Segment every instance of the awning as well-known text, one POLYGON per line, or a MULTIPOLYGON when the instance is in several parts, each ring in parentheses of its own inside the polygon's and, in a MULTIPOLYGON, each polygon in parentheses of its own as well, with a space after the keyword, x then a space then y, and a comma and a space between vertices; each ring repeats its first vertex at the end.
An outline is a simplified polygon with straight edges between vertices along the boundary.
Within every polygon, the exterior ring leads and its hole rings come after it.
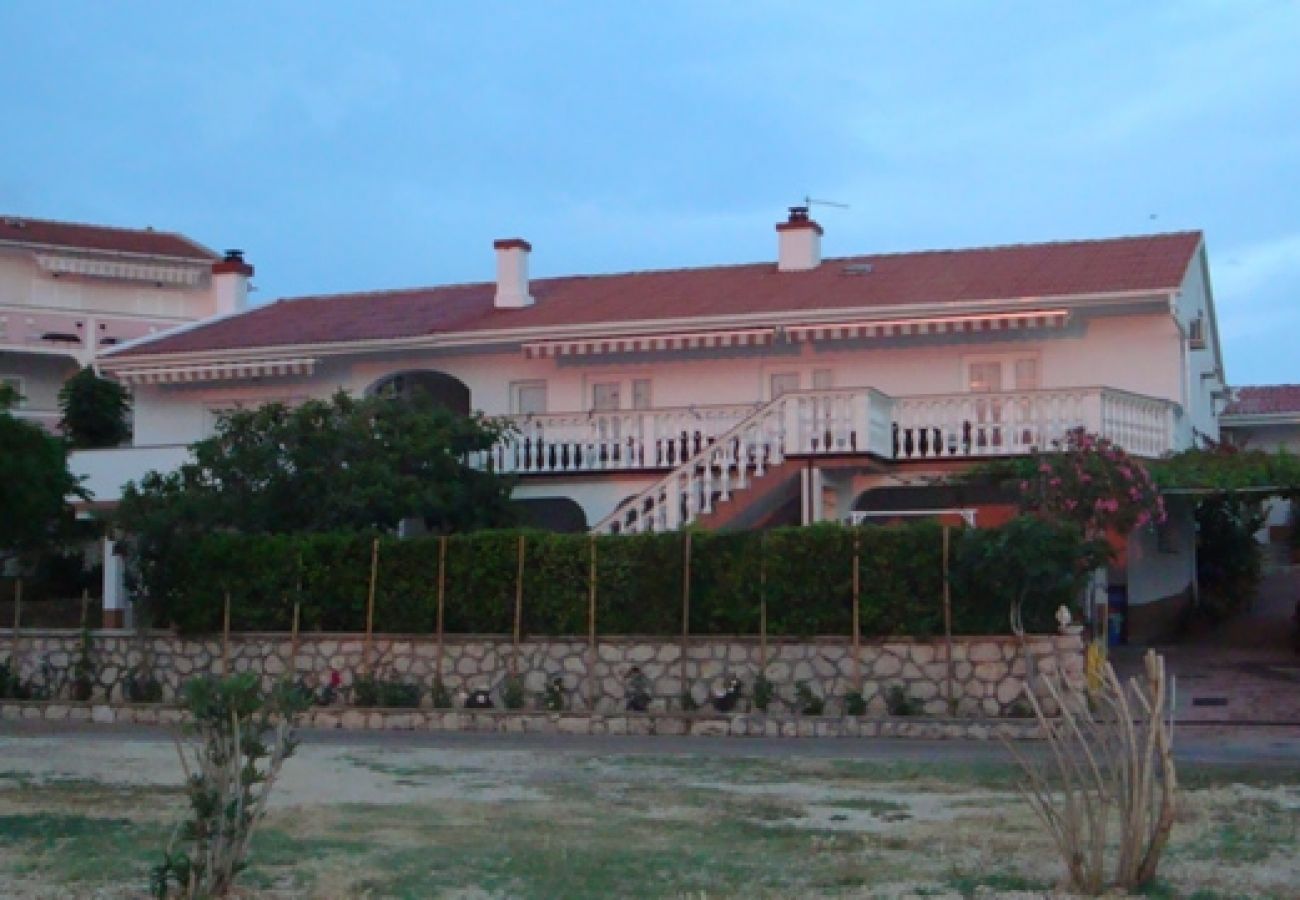
POLYGON ((317 359, 300 358, 267 360, 247 362, 115 370, 113 374, 120 380, 128 384, 168 384, 234 380, 267 377, 283 377, 312 375, 317 359))
POLYGON ((771 345, 776 332, 773 327, 719 331, 661 334, 614 338, 589 338, 532 342, 522 345, 526 358, 535 358, 699 349, 757 346, 771 345))
POLYGON ((943 334, 951 334, 1011 332, 1064 327, 1070 315, 1067 310, 1035 310, 1015 313, 949 316, 824 324, 801 326, 786 326, 785 331, 791 340, 800 341, 883 338, 943 334))

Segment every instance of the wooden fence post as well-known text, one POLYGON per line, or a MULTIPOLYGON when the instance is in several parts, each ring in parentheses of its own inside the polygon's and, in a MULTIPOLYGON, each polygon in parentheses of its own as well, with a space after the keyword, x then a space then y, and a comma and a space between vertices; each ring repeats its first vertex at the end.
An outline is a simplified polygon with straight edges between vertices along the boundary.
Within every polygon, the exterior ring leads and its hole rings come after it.
POLYGON ((597 681, 595 672, 597 659, 596 615, 597 591, 597 548, 595 535, 591 534, 590 540, 588 627, 587 696, 588 709, 594 712, 596 705, 597 681))
POLYGON ((861 660, 860 609, 860 533, 855 528, 853 542, 852 603, 852 638, 853 670, 855 688, 861 696, 863 687, 861 660))
POLYGON ((444 621, 446 558, 448 537, 442 534, 439 541, 436 623, 435 671, 434 680, 435 685, 442 683, 444 645, 444 621))
POLYGON ((760 610, 760 675, 765 678, 768 657, 767 648, 767 617, 765 588, 766 584, 766 570, 765 533, 760 533, 759 588, 760 610))
POLYGON ((17 678, 21 678, 22 660, 19 652, 21 629, 22 595, 22 579, 18 577, 15 581, 14 596, 14 612, 11 648, 11 661, 13 668, 13 675, 17 678))
POLYGON ((363 669, 364 674, 368 676, 372 675, 373 620, 377 581, 379 538, 374 538, 372 542, 372 551, 371 568, 367 606, 365 642, 364 646, 363 669))
POLYGON ((946 694, 950 715, 955 714, 956 705, 954 674, 952 620, 949 569, 950 543, 950 525, 943 525, 943 550, 942 554, 943 564, 943 604, 947 668, 946 675, 946 694))
POLYGON ((296 600, 293 606, 291 640, 288 667, 288 676, 292 681, 295 676, 300 637, 300 602, 296 600))
POLYGON ((680 677, 683 695, 691 691, 690 685, 687 678, 687 656, 689 645, 690 585, 692 533, 687 529, 684 533, 683 552, 683 570, 682 597, 683 607, 680 670, 680 677))
POLYGON ((513 630, 513 650, 511 668, 511 674, 517 677, 519 673, 519 661, 523 596, 523 581, 525 562, 525 537, 521 534, 518 538, 518 552, 516 590, 513 630))
POLYGON ((223 678, 228 676, 230 663, 229 659, 230 651, 229 647, 231 618, 231 599, 230 590, 225 590, 224 597, 223 623, 221 652, 221 674, 223 678))

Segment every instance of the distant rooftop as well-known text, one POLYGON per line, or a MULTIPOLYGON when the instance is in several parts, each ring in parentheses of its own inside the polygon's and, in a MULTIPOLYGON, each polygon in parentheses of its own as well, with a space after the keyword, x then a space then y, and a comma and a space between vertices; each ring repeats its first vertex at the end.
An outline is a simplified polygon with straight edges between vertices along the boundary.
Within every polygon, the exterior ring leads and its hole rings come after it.
POLYGON ((1287 384, 1285 385, 1270 385, 1248 386, 1233 389, 1234 398, 1223 411, 1224 416, 1247 416, 1300 414, 1300 385, 1287 384))
POLYGON ((216 253, 181 234, 145 228, 126 228, 35 219, 14 215, 0 214, 0 247, 10 245, 59 248, 184 259, 207 262, 220 259, 216 253))

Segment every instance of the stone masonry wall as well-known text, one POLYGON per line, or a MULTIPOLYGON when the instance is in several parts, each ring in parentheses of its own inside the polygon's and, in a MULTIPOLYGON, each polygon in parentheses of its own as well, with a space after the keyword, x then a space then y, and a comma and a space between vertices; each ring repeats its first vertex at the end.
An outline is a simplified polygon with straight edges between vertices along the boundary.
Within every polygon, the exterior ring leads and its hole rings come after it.
MULTIPOLYGON (((549 677, 562 677, 568 709, 588 711, 587 689, 594 691, 596 713, 614 713, 625 708, 627 672, 635 665, 649 678, 655 711, 679 710, 684 686, 701 706, 733 675, 745 683, 747 705, 763 653, 757 638, 701 638, 690 641, 683 675, 681 641, 655 638, 601 638, 595 650, 594 680, 587 679, 590 650, 585 640, 574 638, 523 640, 516 649, 508 637, 448 636, 442 647, 442 681, 460 704, 467 690, 490 689, 500 707, 500 689, 513 664, 524 679, 531 709, 549 677)), ((221 673, 222 644, 219 638, 188 639, 161 632, 139 635, 108 631, 91 633, 90 659, 95 681, 94 700, 123 702, 123 683, 130 671, 148 665, 164 687, 164 700, 173 700, 183 682, 198 675, 221 673)), ((303 635, 293 659, 291 640, 286 634, 232 634, 228 653, 231 672, 256 672, 267 685, 289 673, 313 689, 328 684, 335 671, 345 689, 364 668, 364 635, 303 635)), ((886 713, 886 692, 899 685, 926 715, 945 715, 949 667, 945 641, 893 640, 863 642, 859 663, 868 716, 886 713)), ((1012 637, 954 637, 951 676, 959 716, 1002 716, 1011 712, 1020 697, 1025 664, 1019 643, 1012 637)), ((773 711, 793 710, 795 685, 802 680, 826 701, 827 714, 841 714, 845 695, 855 689, 857 676, 849 641, 836 639, 782 640, 768 642, 766 674, 777 690, 773 711)), ((81 633, 74 631, 22 631, 16 654, 22 678, 67 697, 72 670, 81 654, 81 633)), ((426 707, 439 653, 435 640, 422 636, 376 635, 372 644, 372 670, 378 675, 420 684, 426 707)), ((1030 636, 1027 646, 1041 670, 1079 677, 1083 669, 1083 644, 1078 634, 1030 636)), ((12 632, 0 633, 0 661, 16 656, 12 632)))

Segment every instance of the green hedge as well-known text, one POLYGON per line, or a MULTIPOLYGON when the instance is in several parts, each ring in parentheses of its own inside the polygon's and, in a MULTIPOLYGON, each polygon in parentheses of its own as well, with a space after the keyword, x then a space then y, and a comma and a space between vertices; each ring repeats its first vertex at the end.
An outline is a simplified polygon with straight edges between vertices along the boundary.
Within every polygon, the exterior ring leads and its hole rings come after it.
MULTIPOLYGON (((856 542, 860 569, 860 617, 863 636, 909 635, 923 637, 942 633, 942 528, 929 523, 887 527, 826 525, 755 532, 692 532, 690 632, 697 635, 758 634, 761 598, 766 598, 768 633, 776 636, 848 635, 852 621, 852 561, 856 542)), ((232 627, 239 630, 286 630, 295 600, 300 601, 303 631, 364 631, 373 537, 366 535, 214 535, 172 553, 136 585, 150 601, 153 620, 193 634, 219 630, 224 594, 232 597, 232 627)), ((587 633, 591 537, 501 530, 447 538, 445 628, 448 633, 509 634, 513 629, 520 537, 524 543, 522 632, 533 635, 578 635, 587 633)), ((1083 542, 1067 528, 1025 518, 1001 529, 953 531, 952 572, 954 633, 1006 632, 1010 595, 1024 592, 1024 621, 1031 630, 1051 630, 1056 606, 1074 603, 1081 582, 1075 573, 1083 542), (1017 546, 1032 547, 1034 567, 1017 558, 1017 546), (1060 576, 1042 579, 1044 569, 1060 576)), ((597 627, 600 634, 674 635, 682 633, 683 533, 597 537, 597 627)), ((429 633, 435 629, 439 538, 380 538, 374 627, 381 633, 429 633)))

